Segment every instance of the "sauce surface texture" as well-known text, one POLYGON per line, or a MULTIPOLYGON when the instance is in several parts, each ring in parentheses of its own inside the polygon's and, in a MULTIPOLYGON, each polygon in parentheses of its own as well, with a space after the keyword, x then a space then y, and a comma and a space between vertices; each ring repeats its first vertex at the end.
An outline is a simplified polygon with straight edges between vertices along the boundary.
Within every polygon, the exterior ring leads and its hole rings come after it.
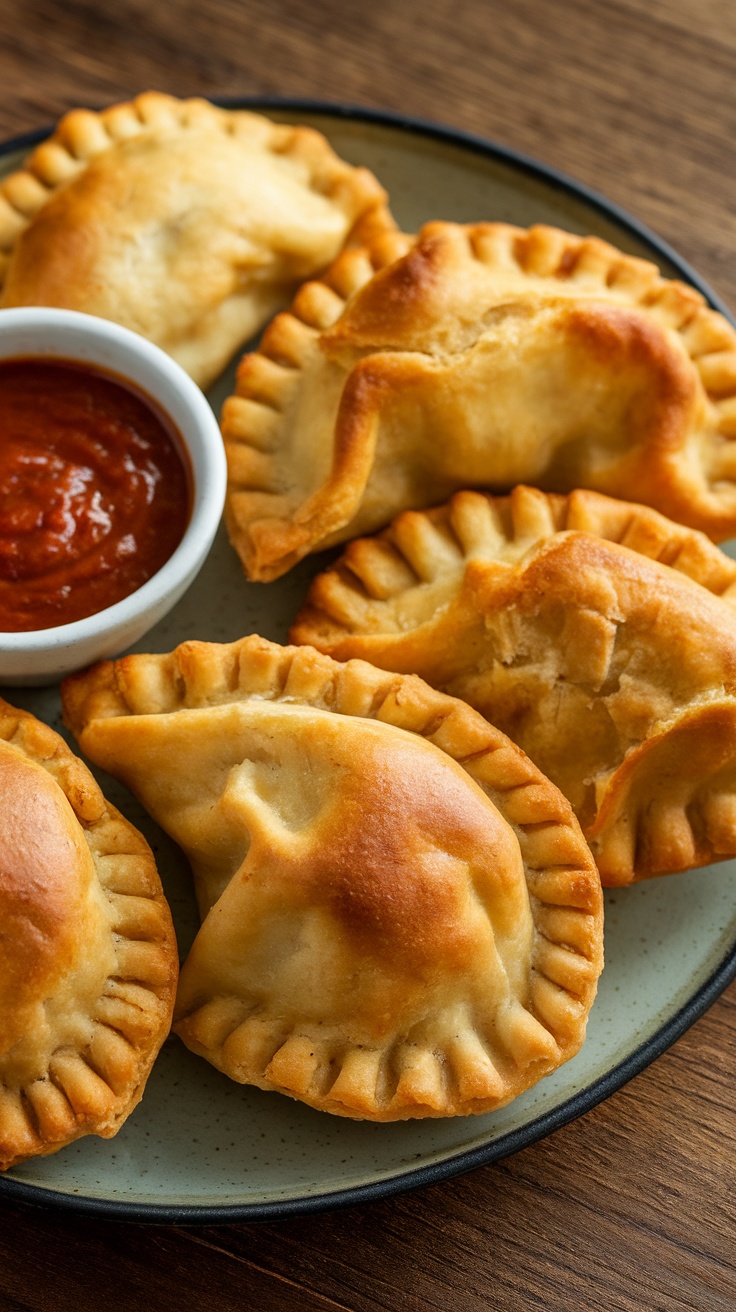
POLYGON ((164 422, 143 397, 94 367, 32 359, 0 361, 0 631, 30 631, 65 624, 103 610, 136 590, 169 559, 185 532, 190 512, 190 489, 184 460, 164 422))

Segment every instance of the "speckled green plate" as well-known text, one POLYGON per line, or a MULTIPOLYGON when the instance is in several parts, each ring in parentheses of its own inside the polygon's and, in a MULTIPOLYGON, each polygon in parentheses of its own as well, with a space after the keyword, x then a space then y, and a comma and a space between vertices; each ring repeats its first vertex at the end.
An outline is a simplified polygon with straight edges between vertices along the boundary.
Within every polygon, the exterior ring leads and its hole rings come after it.
MULTIPOLYGON (((113 1141, 86 1138, 53 1156, 19 1166, 0 1181, 0 1195, 135 1220, 198 1222, 264 1218, 360 1201, 446 1178, 524 1147, 595 1105, 659 1055, 703 1012, 736 973, 736 863, 730 862, 608 894, 606 902, 606 964, 584 1047, 577 1057, 500 1112, 486 1116, 390 1125, 356 1123, 320 1114, 281 1096, 235 1085, 173 1039, 164 1046, 140 1106, 113 1141)), ((487 143, 446 130, 370 112, 309 104, 241 101, 286 120, 310 123, 323 131, 343 158, 369 166, 387 186, 398 222, 409 231, 431 217, 455 220, 500 219, 524 225, 540 221, 602 236, 629 252, 656 260, 665 274, 689 279, 724 310, 700 279, 667 247, 612 205, 539 165, 487 143)), ((190 636, 227 642, 252 631, 281 642, 323 557, 311 558, 280 581, 265 586, 247 584, 223 533, 200 576, 177 608, 138 645, 140 650, 165 651, 190 636)), ((185 955, 197 925, 188 871, 181 855, 119 784, 104 778, 107 795, 144 831, 156 852, 185 955)), ((7 697, 60 728, 58 690, 11 691, 7 697)), ((0 147, 0 173, 16 166, 36 136, 0 147)), ((211 402, 217 410, 232 381, 232 374, 212 391, 211 402)))

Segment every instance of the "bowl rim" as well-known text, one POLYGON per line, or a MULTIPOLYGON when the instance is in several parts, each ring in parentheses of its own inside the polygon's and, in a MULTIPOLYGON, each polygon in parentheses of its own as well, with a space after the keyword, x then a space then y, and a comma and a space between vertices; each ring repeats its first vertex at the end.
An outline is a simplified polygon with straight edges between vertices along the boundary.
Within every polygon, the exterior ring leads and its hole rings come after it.
MULTIPOLYGON (((273 1221, 386 1199, 409 1190, 448 1181, 480 1167, 494 1163, 535 1143, 598 1105, 662 1055, 715 1001, 736 976, 736 943, 732 944, 708 976, 676 1012, 617 1065, 563 1102, 522 1126, 484 1144, 404 1172, 342 1190, 258 1203, 220 1204, 144 1203, 78 1195, 20 1181, 6 1175, 0 1178, 0 1194, 20 1202, 49 1205, 63 1210, 116 1221, 194 1225, 241 1222, 273 1221)), ((467 150, 521 171, 572 197, 580 198, 651 248, 653 256, 664 257, 682 277, 704 295, 709 304, 736 326, 735 318, 714 290, 667 242, 617 204, 559 170, 521 152, 467 132, 424 119, 375 108, 314 99, 265 96, 210 97, 213 103, 227 108, 315 115, 388 127, 467 150)), ((0 156, 31 147, 51 135, 51 126, 0 143, 0 156)))
MULTIPOLYGON (((49 306, 0 308, 0 362, 16 358, 57 359, 88 364, 90 368, 128 383, 171 422, 184 445, 191 503, 189 518, 179 544, 159 569, 139 587, 115 603, 80 619, 42 629, 0 632, 0 654, 4 657, 37 655, 91 641, 131 622, 171 594, 194 567, 204 542, 211 539, 222 516, 227 478, 226 459, 217 420, 205 396, 183 368, 157 345, 122 325, 84 313, 49 306), (17 325, 18 331, 74 329, 81 338, 127 351, 129 359, 136 357, 180 396, 198 436, 215 429, 218 441, 197 440, 200 461, 207 474, 197 473, 197 460, 190 435, 181 423, 175 423, 166 404, 149 388, 138 383, 128 367, 96 363, 77 354, 74 343, 65 342, 58 356, 47 348, 32 356, 29 351, 3 354, 4 324, 17 325)), ((10 151, 4 145, 0 147, 0 157, 10 151)))

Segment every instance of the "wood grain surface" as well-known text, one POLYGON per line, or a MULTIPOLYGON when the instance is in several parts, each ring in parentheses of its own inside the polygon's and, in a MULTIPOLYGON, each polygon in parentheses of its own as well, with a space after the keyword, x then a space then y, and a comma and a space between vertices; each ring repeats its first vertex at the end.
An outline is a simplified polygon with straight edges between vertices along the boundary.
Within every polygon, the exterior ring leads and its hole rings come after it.
MULTIPOLYGON (((150 87, 181 94, 265 94, 312 97, 402 111, 489 136, 559 167, 623 205, 672 243, 736 307, 736 172, 736 6, 728 0, 505 0, 372 0, 371 4, 305 0, 0 0, 0 138, 48 124, 73 104, 101 105, 150 87)), ((0 1309, 40 1312, 159 1309, 337 1312, 481 1312, 485 1309, 572 1309, 589 1312, 733 1312, 736 1307, 734 1176, 736 1161, 736 992, 733 987, 669 1052, 621 1091, 577 1122, 503 1163, 446 1184, 383 1202, 281 1223, 185 1229, 105 1223, 23 1206, 0 1206, 0 1309)))

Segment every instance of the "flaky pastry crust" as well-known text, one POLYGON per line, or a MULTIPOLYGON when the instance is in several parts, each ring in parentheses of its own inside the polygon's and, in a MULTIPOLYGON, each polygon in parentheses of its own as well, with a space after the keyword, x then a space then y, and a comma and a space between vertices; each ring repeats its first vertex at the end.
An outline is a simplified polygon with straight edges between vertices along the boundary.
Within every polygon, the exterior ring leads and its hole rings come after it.
POLYGON ((583 490, 559 497, 520 485, 508 499, 465 490, 429 513, 404 512, 383 535, 351 543, 337 565, 317 578, 290 635, 344 660, 361 657, 390 670, 410 671, 477 708, 519 744, 572 803, 599 867, 603 884, 611 886, 709 863, 736 854, 736 564, 699 533, 672 523, 654 511, 583 490))
POLYGON ((312 129, 279 124, 252 112, 221 109, 201 99, 182 100, 153 91, 99 112, 74 110, 62 119, 51 137, 35 149, 22 169, 0 183, 0 306, 48 305, 92 313, 132 328, 168 351, 203 388, 213 381, 234 354, 292 294, 298 283, 329 265, 347 241, 393 226, 385 204, 385 193, 368 169, 351 167, 339 159, 322 136, 312 129))
POLYGON ((192 860, 203 923, 182 972, 175 1028, 187 1045, 234 1079, 287 1094, 323 1111, 378 1121, 482 1112, 501 1106, 579 1050, 602 963, 601 883, 568 803, 513 744, 475 712, 414 678, 391 675, 358 661, 342 666, 308 649, 280 648, 258 637, 223 646, 189 641, 166 656, 131 656, 69 679, 62 688, 66 718, 88 755, 125 781, 192 860))
POLYGON ((0 821, 4 830, 0 866, 0 1169, 11 1167, 28 1158, 51 1153, 84 1135, 113 1136, 140 1099, 150 1070, 170 1026, 178 972, 175 936, 151 851, 140 834, 105 799, 88 770, 56 733, 27 713, 0 701, 0 821))
POLYGON ((736 330, 692 288, 663 278, 653 264, 624 254, 596 237, 579 237, 540 224, 525 231, 499 222, 465 226, 434 221, 414 239, 393 235, 341 256, 322 280, 301 288, 290 311, 275 318, 258 349, 241 362, 235 395, 225 404, 222 421, 230 472, 227 518, 230 536, 251 579, 275 579, 307 553, 378 528, 402 510, 427 507, 466 487, 503 491, 522 481, 559 493, 583 486, 652 506, 718 541, 736 533, 736 330))

